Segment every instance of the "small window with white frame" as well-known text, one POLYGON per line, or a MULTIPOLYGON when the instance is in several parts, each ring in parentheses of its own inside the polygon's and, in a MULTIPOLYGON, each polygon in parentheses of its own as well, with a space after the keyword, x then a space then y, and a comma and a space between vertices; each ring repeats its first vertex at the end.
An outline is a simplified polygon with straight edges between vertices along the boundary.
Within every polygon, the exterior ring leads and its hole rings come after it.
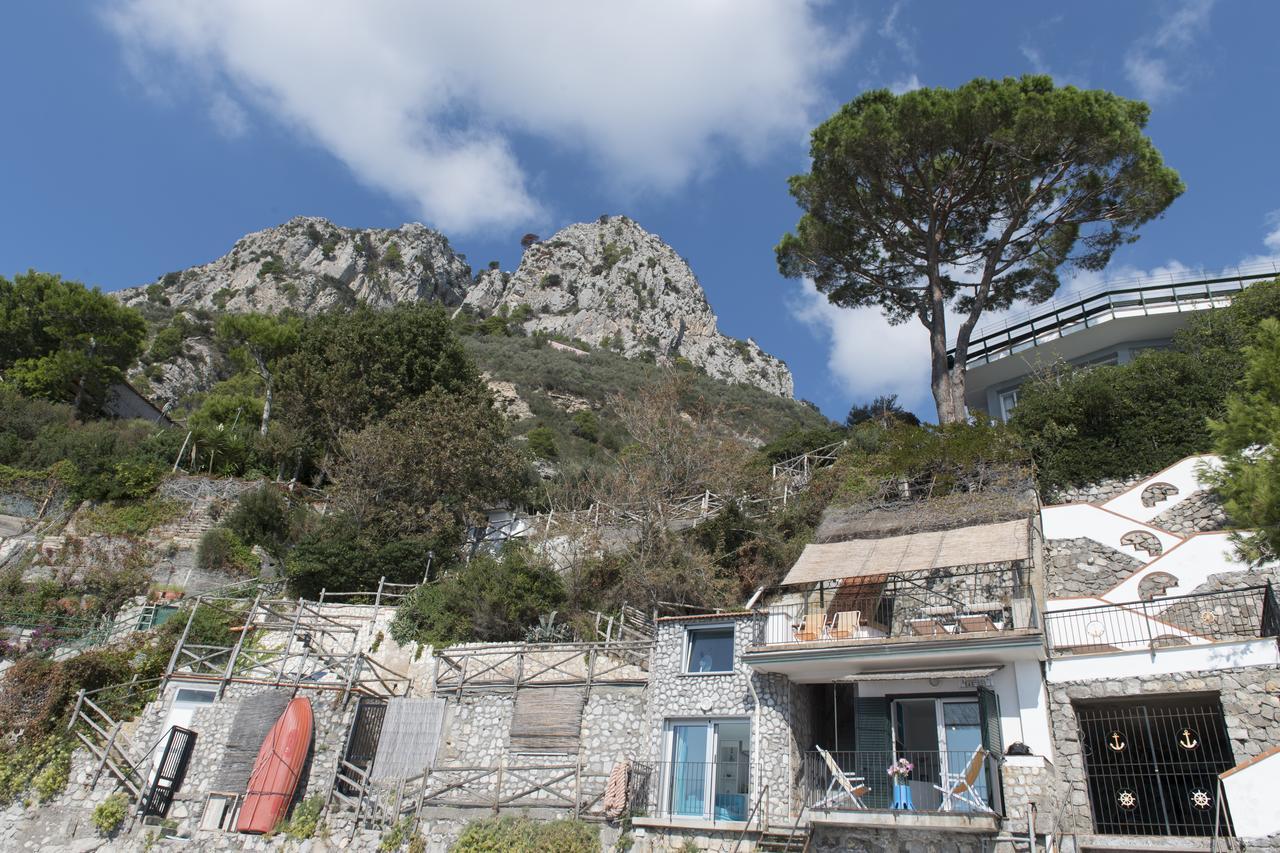
POLYGON ((1014 388, 1000 393, 999 398, 1000 416, 1003 421, 1008 421, 1018 401, 1018 389, 1014 388))
POLYGON ((713 673, 728 673, 733 671, 734 661, 734 627, 731 623, 692 627, 686 628, 685 672, 698 674, 713 673))

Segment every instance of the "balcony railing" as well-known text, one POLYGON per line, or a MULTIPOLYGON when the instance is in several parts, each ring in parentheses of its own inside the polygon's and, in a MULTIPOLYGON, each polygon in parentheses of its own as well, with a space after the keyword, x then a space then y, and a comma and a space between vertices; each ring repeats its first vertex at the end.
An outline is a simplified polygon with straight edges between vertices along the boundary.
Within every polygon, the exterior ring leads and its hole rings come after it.
POLYGON ((1010 567, 957 573, 937 572, 914 576, 900 575, 815 586, 803 601, 760 608, 753 639, 756 646, 843 642, 871 643, 897 639, 941 640, 986 636, 1019 629, 1037 629, 1040 623, 1023 567, 1010 567))
POLYGON ((633 814, 660 818, 739 822, 746 821, 751 811, 755 789, 752 778, 754 770, 748 761, 740 757, 715 762, 695 761, 676 761, 656 762, 643 766, 643 770, 633 768, 629 799, 633 814))
POLYGON ((1047 612, 1044 616, 1046 636, 1051 654, 1055 657, 1199 645, 1280 635, 1280 613, 1270 584, 1225 591, 1192 594, 1047 612))
POLYGON ((887 750, 883 751, 839 751, 828 753, 853 790, 854 796, 839 781, 822 753, 805 752, 801 794, 805 807, 818 811, 852 811, 886 809, 922 812, 1000 813, 1002 800, 999 758, 988 754, 983 756, 974 781, 973 797, 946 797, 942 791, 956 787, 957 780, 964 778, 974 756, 974 751, 887 750), (908 762, 912 768, 905 777, 893 777, 886 771, 901 760, 908 762))

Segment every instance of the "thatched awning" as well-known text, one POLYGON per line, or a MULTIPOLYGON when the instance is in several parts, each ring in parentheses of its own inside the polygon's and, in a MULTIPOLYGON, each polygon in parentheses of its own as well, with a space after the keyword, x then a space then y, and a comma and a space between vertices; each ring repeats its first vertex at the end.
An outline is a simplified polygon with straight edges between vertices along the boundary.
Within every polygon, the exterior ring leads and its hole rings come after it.
POLYGON ((940 531, 925 532, 878 539, 860 539, 833 543, 808 545, 783 581, 783 585, 797 585, 829 580, 924 571, 963 565, 1024 560, 1029 557, 1029 520, 1020 520, 940 531))

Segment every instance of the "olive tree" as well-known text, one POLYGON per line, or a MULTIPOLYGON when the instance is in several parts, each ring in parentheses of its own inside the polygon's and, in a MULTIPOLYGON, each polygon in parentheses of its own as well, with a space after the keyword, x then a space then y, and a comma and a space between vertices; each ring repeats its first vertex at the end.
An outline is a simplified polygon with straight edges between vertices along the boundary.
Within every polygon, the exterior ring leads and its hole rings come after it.
POLYGON ((1149 115, 1148 105, 1104 91, 1055 86, 1047 75, 999 80, 976 79, 955 89, 928 88, 897 95, 887 90, 867 91, 812 131, 810 172, 790 178, 790 191, 804 212, 794 232, 785 235, 776 249, 780 269, 787 277, 807 277, 836 305, 853 308, 876 305, 894 324, 916 319, 928 329, 933 393, 940 423, 964 420, 965 361, 974 326, 985 311, 1008 308, 1015 300, 1044 301, 1058 289, 1062 267, 1101 270, 1118 247, 1136 239, 1138 227, 1161 214, 1185 187, 1143 131, 1149 115), (953 362, 947 352, 949 310, 959 314, 953 362))

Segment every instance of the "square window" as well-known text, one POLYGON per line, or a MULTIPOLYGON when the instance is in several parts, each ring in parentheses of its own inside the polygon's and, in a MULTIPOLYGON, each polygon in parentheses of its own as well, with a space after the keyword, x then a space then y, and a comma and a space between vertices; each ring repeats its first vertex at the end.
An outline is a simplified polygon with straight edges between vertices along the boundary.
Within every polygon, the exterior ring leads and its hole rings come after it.
POLYGON ((687 629, 688 656, 686 662, 686 673, 724 673, 733 671, 734 641, 734 628, 730 626, 687 629))

